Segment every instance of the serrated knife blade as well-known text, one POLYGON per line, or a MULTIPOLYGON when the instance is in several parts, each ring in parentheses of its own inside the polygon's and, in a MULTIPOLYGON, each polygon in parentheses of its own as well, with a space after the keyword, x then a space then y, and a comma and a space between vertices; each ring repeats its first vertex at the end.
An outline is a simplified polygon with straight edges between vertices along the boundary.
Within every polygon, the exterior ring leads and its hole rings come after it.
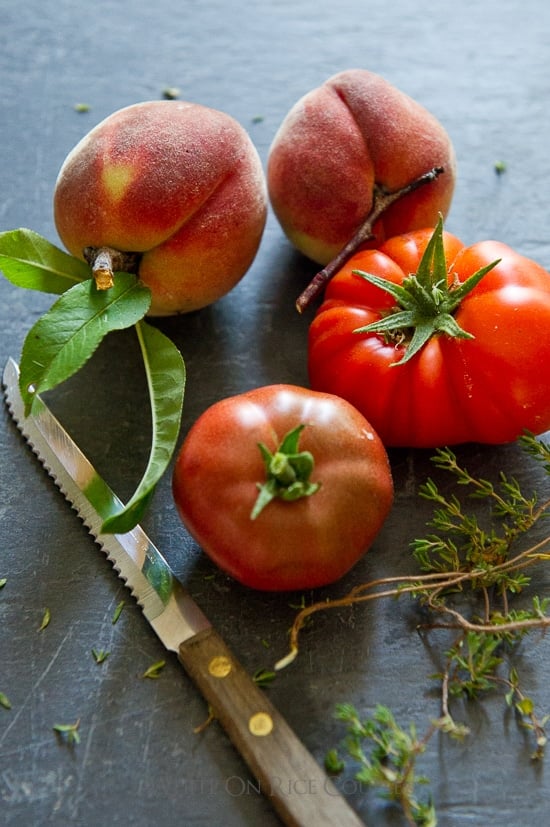
POLYGON ((281 820, 291 827, 361 827, 362 822, 271 702, 241 665, 190 595, 175 576, 163 556, 140 526, 123 535, 102 534, 101 527, 105 519, 121 507, 121 502, 84 455, 41 398, 37 395, 31 415, 26 416, 19 388, 19 370, 15 359, 9 358, 4 368, 3 382, 7 406, 18 428, 55 483, 76 511, 141 607, 146 618, 166 648, 176 653, 179 660, 195 683, 256 779, 256 788, 269 798, 281 820))

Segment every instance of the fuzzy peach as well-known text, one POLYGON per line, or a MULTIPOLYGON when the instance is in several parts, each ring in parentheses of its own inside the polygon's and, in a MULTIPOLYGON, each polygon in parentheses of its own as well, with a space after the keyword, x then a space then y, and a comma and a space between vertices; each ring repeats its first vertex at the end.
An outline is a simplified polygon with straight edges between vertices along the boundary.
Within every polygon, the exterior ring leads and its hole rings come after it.
POLYGON ((259 156, 246 131, 228 114, 194 103, 178 101, 152 101, 135 104, 117 111, 97 125, 71 150, 60 170, 54 191, 54 220, 61 240, 73 255, 90 260, 90 249, 105 248, 135 254, 135 268, 141 280, 152 289, 151 315, 165 315, 196 310, 211 303, 232 289, 248 270, 256 254, 265 225, 267 204, 265 180, 259 156))
POLYGON ((269 152, 267 168, 268 191, 273 209, 285 233, 296 248, 323 266, 331 261, 352 238, 373 208, 375 193, 400 189, 433 168, 442 167, 445 171, 430 183, 401 198, 388 208, 373 226, 377 244, 387 237, 436 224, 439 214, 448 214, 455 183, 456 165, 452 143, 443 126, 425 108, 378 75, 364 69, 351 69, 335 75, 300 99, 287 114, 274 138, 269 152))

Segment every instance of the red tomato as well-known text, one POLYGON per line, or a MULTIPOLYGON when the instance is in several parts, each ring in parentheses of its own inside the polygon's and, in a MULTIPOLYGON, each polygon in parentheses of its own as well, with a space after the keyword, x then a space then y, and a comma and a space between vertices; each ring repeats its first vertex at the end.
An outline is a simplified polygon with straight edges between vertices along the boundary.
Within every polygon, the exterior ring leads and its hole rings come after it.
POLYGON ((207 409, 192 426, 178 454, 173 474, 173 493, 178 512, 187 529, 218 566, 241 583, 264 591, 293 590, 322 586, 340 579, 368 549, 381 527, 392 505, 393 485, 387 456, 381 441, 365 418, 349 403, 337 397, 290 385, 270 385, 222 400, 207 409))
POLYGON ((435 230, 416 231, 389 240, 378 249, 356 253, 331 281, 309 331, 309 374, 312 388, 342 396, 356 406, 372 424, 386 446, 435 447, 465 442, 504 443, 515 440, 525 429, 539 435, 550 428, 550 274, 539 265, 497 241, 484 241, 467 248, 455 237, 443 231, 441 223, 435 230), (489 269, 468 293, 461 286, 481 268, 489 269), (372 283, 353 271, 360 271, 380 277, 383 282, 372 283), (415 295, 413 305, 408 307, 404 288, 415 295), (385 281, 395 296, 380 288, 385 281), (430 294, 436 296, 435 309, 430 307, 430 294))

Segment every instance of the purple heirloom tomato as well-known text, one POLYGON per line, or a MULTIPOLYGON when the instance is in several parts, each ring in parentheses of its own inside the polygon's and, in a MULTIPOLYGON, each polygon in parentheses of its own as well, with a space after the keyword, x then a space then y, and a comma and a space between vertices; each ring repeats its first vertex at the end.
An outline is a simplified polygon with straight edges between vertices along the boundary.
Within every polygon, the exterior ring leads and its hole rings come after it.
POLYGON ((393 482, 385 448, 368 421, 348 402, 331 394, 315 392, 298 386, 278 384, 259 388, 219 401, 204 412, 192 426, 180 450, 174 467, 173 492, 179 515, 192 536, 219 567, 241 583, 260 590, 295 590, 322 586, 340 579, 365 553, 380 530, 393 502, 393 482))

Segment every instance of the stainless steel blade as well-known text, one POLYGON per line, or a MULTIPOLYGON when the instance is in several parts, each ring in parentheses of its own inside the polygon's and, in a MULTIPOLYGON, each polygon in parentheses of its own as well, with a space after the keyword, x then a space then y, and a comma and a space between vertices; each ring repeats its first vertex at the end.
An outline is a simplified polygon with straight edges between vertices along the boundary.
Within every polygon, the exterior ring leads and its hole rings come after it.
POLYGON ((190 596, 175 577, 163 556, 139 526, 124 535, 102 534, 101 529, 104 519, 120 508, 120 501, 99 475, 41 399, 37 397, 32 414, 26 418, 19 387, 19 370, 16 362, 10 358, 5 367, 3 379, 8 407, 18 427, 35 453, 103 550, 142 607, 145 615, 167 649, 175 652, 257 779, 261 790, 271 801, 276 811, 289 827, 359 827, 363 824, 283 718, 239 662, 190 596))
POLYGON ((140 526, 123 535, 103 534, 100 530, 104 520, 122 507, 122 503, 96 471, 40 397, 35 398, 32 417, 25 417, 24 405, 19 388, 19 371, 17 363, 11 357, 5 365, 3 380, 8 407, 17 426, 56 484, 73 507, 128 587, 141 607, 147 619, 167 649, 177 652, 181 643, 212 625, 173 574, 165 559, 140 526))

